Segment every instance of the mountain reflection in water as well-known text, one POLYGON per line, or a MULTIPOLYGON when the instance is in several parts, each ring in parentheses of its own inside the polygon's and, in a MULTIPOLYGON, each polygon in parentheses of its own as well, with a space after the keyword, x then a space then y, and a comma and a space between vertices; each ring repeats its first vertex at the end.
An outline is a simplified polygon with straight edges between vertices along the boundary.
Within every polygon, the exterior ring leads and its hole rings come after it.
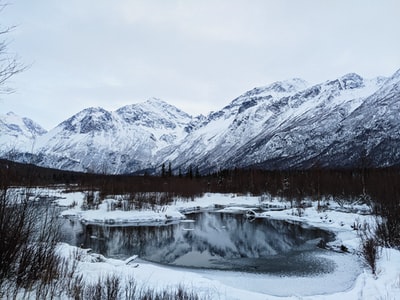
POLYGON ((322 258, 319 254, 328 252, 320 249, 316 246, 321 239, 326 242, 333 239, 333 234, 316 228, 305 228, 300 225, 277 220, 265 219, 256 219, 251 222, 240 214, 228 214, 212 212, 204 212, 186 215, 189 221, 163 226, 137 226, 115 227, 92 225, 83 225, 78 222, 68 224, 69 229, 64 228, 66 242, 88 248, 92 248, 94 252, 100 253, 108 257, 126 258, 136 254, 142 259, 163 264, 185 267, 208 268, 215 269, 303 276, 331 272, 335 269, 335 263, 326 257, 322 258))

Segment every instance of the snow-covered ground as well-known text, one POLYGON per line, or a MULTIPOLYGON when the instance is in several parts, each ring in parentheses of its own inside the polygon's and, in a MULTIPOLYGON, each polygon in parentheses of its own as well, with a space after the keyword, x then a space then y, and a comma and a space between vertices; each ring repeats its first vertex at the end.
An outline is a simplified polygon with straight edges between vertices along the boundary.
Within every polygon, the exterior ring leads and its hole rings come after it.
MULTIPOLYGON (((140 286, 159 289, 182 285, 210 299, 351 299, 400 299, 400 251, 392 249, 381 249, 380 257, 377 263, 377 275, 375 276, 355 253, 359 250, 359 239, 354 228, 355 224, 374 223, 374 217, 364 214, 337 211, 338 205, 330 201, 329 209, 318 210, 315 203, 303 210, 301 216, 277 199, 262 199, 257 197, 220 194, 207 194, 190 202, 177 199, 173 204, 160 208, 156 211, 109 211, 110 199, 102 203, 97 210, 80 210, 84 197, 83 193, 64 193, 60 191, 54 193, 59 195, 58 204, 70 207, 62 213, 66 216, 75 216, 84 222, 106 223, 106 219, 118 222, 149 222, 184 218, 184 213, 197 210, 217 209, 233 213, 259 207, 271 207, 275 209, 256 215, 260 217, 302 222, 303 226, 312 226, 330 230, 336 234, 336 240, 328 245, 336 249, 343 245, 349 250, 348 254, 335 254, 335 272, 318 276, 298 277, 281 277, 268 275, 225 271, 216 271, 171 267, 151 263, 137 259, 134 264, 128 264, 124 261, 109 258, 95 259, 101 256, 83 251, 78 266, 78 272, 84 275, 85 280, 94 281, 109 274, 114 274, 121 277, 121 282, 133 277, 140 286)), ((61 255, 73 257, 76 247, 61 243, 58 250, 61 255)), ((365 206, 354 206, 351 211, 365 212, 365 206)))

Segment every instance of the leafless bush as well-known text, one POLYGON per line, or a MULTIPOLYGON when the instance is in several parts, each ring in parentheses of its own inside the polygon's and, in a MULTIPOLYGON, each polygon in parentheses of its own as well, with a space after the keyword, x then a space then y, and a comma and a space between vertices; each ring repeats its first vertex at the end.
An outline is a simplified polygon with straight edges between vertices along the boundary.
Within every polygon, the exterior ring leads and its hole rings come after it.
POLYGON ((84 200, 82 205, 82 209, 86 210, 87 209, 95 209, 98 207, 99 201, 98 193, 92 190, 89 190, 85 192, 85 195, 84 200))
POLYGON ((82 275, 72 278, 74 279, 70 281, 70 285, 66 286, 67 288, 68 294, 71 298, 76 299, 84 299, 85 288, 85 284, 83 280, 83 276, 82 275))
POLYGON ((78 276, 72 283, 68 292, 68 296, 73 299, 92 300, 92 299, 105 300, 124 299, 129 300, 133 299, 150 300, 160 299, 167 300, 197 300, 201 299, 196 293, 196 292, 181 285, 175 288, 156 289, 138 285, 136 281, 133 277, 129 277, 125 280, 121 280, 121 278, 113 273, 105 277, 100 277, 96 282, 92 283, 85 282, 82 278, 82 276, 78 276))
MULTIPOLYGON (((0 44, 0 94, 9 93, 13 92, 13 89, 12 89, 6 85, 10 78, 26 69, 26 67, 20 63, 18 57, 15 55, 11 55, 8 49, 8 42, 3 36, 11 32, 15 27, 4 27, 3 24, 0 24, 0 39, 1 37, 0 44)), ((7 4, 0 0, 0 12, 5 8, 7 4)))
POLYGON ((120 278, 115 275, 111 275, 113 276, 108 276, 105 281, 105 287, 106 291, 105 294, 105 298, 108 300, 119 299, 120 291, 120 278))
POLYGON ((13 286, 8 286, 17 290, 21 288, 28 292, 32 289, 45 296, 54 292, 53 281, 57 279, 60 259, 55 253, 55 247, 59 237, 59 233, 57 224, 55 211, 48 205, 30 200, 27 191, 16 193, 4 187, 0 192, 0 282, 12 282, 13 286))
POLYGON ((395 198, 394 199, 385 203, 380 203, 377 210, 379 215, 377 223, 376 233, 382 246, 395 248, 400 249, 400 201, 395 198))
POLYGON ((62 258, 58 267, 59 283, 60 289, 62 290, 70 296, 75 299, 80 299, 80 295, 82 294, 83 290, 83 276, 77 274, 77 269, 80 258, 81 253, 77 248, 70 257, 66 258, 62 258))
POLYGON ((369 266, 371 268, 372 274, 376 275, 376 264, 377 260, 379 257, 379 242, 375 234, 375 232, 372 228, 371 230, 370 226, 366 223, 365 222, 361 230, 359 230, 359 235, 361 239, 361 254, 365 261, 369 266))
POLYGON ((363 240, 362 245, 362 250, 363 256, 366 261, 370 267, 373 274, 376 275, 376 263, 378 256, 378 244, 375 238, 371 237, 370 237, 363 240))
POLYGON ((125 299, 135 299, 135 297, 137 297, 138 290, 136 281, 135 280, 133 277, 129 277, 125 282, 124 287, 124 291, 125 299))

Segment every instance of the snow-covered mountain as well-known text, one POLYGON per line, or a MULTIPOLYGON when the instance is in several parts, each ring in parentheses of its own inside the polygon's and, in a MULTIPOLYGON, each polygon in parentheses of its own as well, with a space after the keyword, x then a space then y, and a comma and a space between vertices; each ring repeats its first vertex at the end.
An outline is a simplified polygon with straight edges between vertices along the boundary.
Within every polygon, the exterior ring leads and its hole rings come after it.
MULTIPOLYGON (((351 138, 350 132, 354 131, 351 122, 344 124, 345 120, 358 117, 355 111, 372 95, 378 98, 384 95, 378 90, 385 85, 393 85, 392 81, 381 78, 366 80, 356 74, 347 74, 340 78, 312 86, 307 86, 305 82, 298 79, 284 82, 277 82, 267 87, 254 89, 237 98, 228 106, 219 112, 211 115, 197 131, 187 137, 167 158, 171 160, 173 165, 184 166, 193 165, 198 167, 202 171, 215 171, 219 168, 229 168, 254 166, 271 169, 296 168, 307 168, 320 164, 327 167, 333 167, 342 166, 346 159, 335 160, 331 155, 323 156, 326 151, 335 146, 339 141, 343 142, 351 138), (341 127, 343 134, 335 134, 341 127)), ((371 112, 375 111, 375 101, 368 101, 371 112)), ((395 115, 398 111, 387 110, 386 114, 395 115)), ((386 119, 387 115, 381 118, 386 119)))
POLYGON ((270 169, 325 167, 357 167, 362 165, 377 166, 400 165, 400 70, 389 78, 378 77, 373 79, 366 79, 353 73, 312 86, 298 78, 274 83, 248 91, 220 110, 205 116, 192 117, 177 108, 158 99, 151 99, 143 103, 126 106, 112 112, 99 108, 88 108, 78 113, 45 134, 37 134, 35 151, 31 159, 39 165, 71 170, 113 173, 128 173, 158 168, 164 163, 171 163, 173 169, 184 171, 190 167, 197 167, 202 172, 215 171, 221 168, 248 167, 253 166, 270 169))
POLYGON ((336 131, 331 133, 333 142, 322 152, 319 159, 326 165, 328 163, 345 167, 357 165, 376 166, 384 166, 400 165, 400 69, 395 74, 385 81, 379 90, 364 99, 364 101, 349 115, 340 122, 336 131))
POLYGON ((185 127, 191 121, 191 117, 187 114, 161 100, 153 98, 143 103, 126 106, 112 112, 107 111, 101 108, 88 108, 78 113, 60 124, 55 128, 39 138, 36 149, 38 164, 62 169, 106 173, 127 173, 154 167, 157 159, 156 154, 161 150, 176 144, 187 134, 185 127))
POLYGON ((12 159, 14 154, 22 152, 31 151, 34 147, 36 139, 40 136, 46 133, 46 130, 44 129, 38 124, 28 118, 18 116, 12 112, 10 112, 4 115, 0 113, 0 152, 2 156, 12 159))

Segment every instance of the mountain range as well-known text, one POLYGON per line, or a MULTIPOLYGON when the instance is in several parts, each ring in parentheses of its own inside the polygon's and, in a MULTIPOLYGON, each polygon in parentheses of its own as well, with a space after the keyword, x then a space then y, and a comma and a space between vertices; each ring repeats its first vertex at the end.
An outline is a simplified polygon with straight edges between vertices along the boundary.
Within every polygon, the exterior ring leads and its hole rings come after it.
POLYGON ((379 77, 366 79, 354 73, 347 74, 339 78, 312 85, 298 78, 277 82, 245 92, 219 111, 193 117, 179 109, 159 99, 153 98, 141 103, 122 107, 115 111, 110 111, 100 108, 86 108, 47 132, 35 122, 11 113, 0 115, 0 156, 14 161, 27 162, 42 166, 75 171, 116 174, 158 172, 163 164, 171 164, 173 170, 185 172, 191 167, 195 167, 202 173, 223 169, 255 167, 265 169, 306 169, 316 167, 327 168, 383 167, 400 165, 400 69, 389 78, 379 77))

